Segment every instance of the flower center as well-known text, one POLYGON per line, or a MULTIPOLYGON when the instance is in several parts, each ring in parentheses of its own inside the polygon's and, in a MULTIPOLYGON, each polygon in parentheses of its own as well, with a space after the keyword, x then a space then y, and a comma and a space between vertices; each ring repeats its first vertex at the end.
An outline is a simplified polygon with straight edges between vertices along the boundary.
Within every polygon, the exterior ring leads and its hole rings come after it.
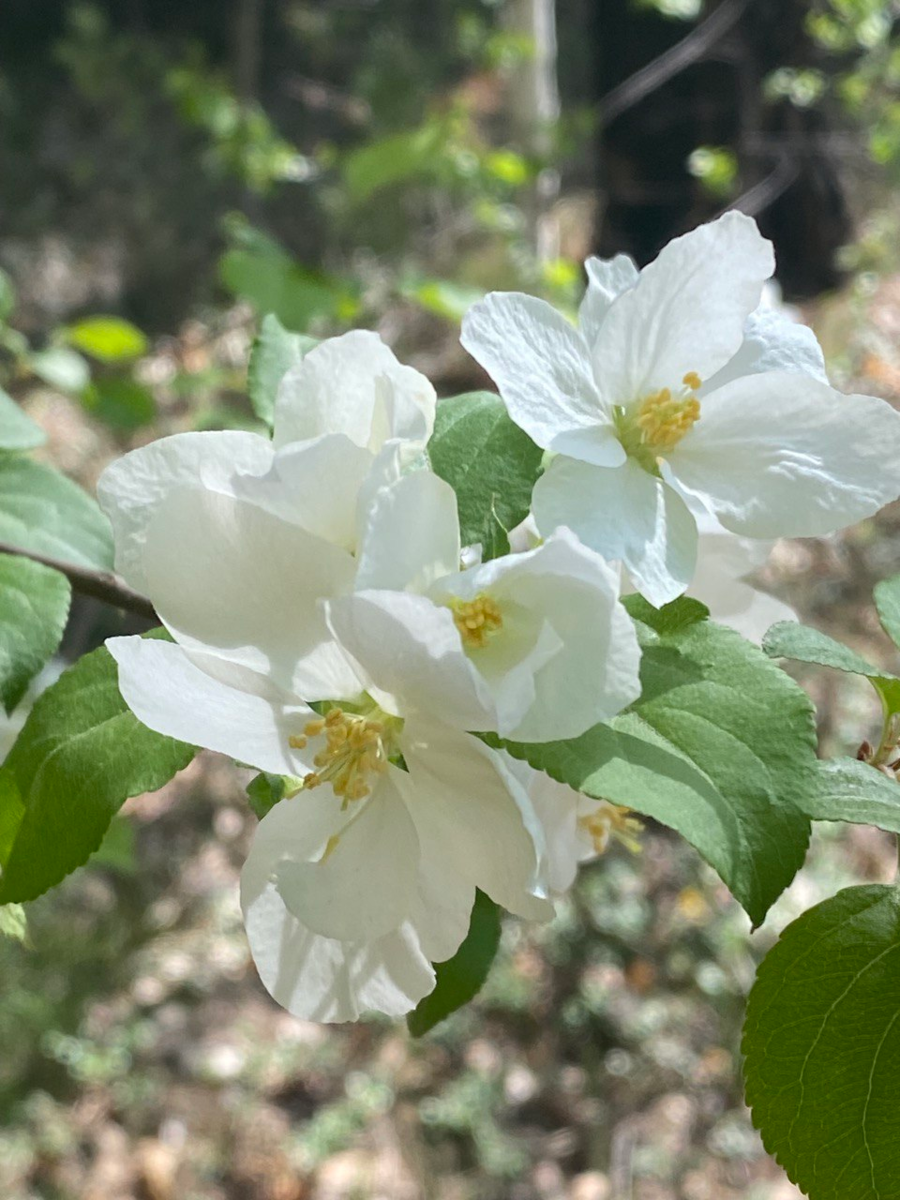
POLYGON ((318 770, 308 773, 303 780, 303 788, 313 788, 329 782, 335 794, 343 798, 342 809, 350 802, 363 799, 372 793, 373 776, 387 772, 393 741, 400 722, 375 708, 364 714, 349 713, 335 706, 324 717, 311 720, 306 725, 302 736, 290 737, 290 745, 296 749, 303 749, 310 738, 324 738, 324 743, 312 759, 318 770))
POLYGON ((643 824, 631 815, 631 809, 603 801, 594 813, 577 818, 579 826, 587 832, 593 843, 595 853, 599 855, 605 852, 611 840, 618 841, 635 854, 641 850, 636 835, 643 832, 643 824))
POLYGON ((451 604, 454 621, 463 641, 465 649, 483 648, 489 637, 500 629, 503 624, 502 612, 498 604, 488 594, 482 593, 470 601, 455 600, 451 604))
POLYGON ((656 474, 659 459, 672 451, 701 417, 700 402, 695 394, 703 382, 695 372, 689 372, 684 376, 682 388, 674 396, 669 388, 661 389, 644 397, 633 411, 627 414, 623 408, 618 411, 618 420, 622 447, 646 469, 656 474))

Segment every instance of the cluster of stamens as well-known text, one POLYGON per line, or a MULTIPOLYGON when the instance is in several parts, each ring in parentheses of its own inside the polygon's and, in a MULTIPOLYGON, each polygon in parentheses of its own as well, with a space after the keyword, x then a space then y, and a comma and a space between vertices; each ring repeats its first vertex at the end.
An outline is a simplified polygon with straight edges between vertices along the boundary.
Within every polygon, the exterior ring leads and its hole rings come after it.
POLYGON ((607 849, 611 840, 617 840, 633 853, 640 852, 640 844, 637 837, 643 830, 643 824, 631 815, 631 809, 603 801, 594 813, 578 818, 578 824, 590 835, 596 854, 603 854, 607 849))
POLYGON ((292 748, 303 750, 309 737, 325 736, 325 746, 315 754, 313 761, 318 770, 308 773, 303 780, 304 788, 314 788, 324 783, 330 783, 335 794, 342 798, 344 808, 350 802, 366 798, 372 791, 368 778, 373 773, 385 773, 389 760, 385 747, 385 726, 382 721, 358 714, 348 713, 336 707, 329 710, 325 717, 312 720, 305 726, 303 735, 289 738, 292 748))
POLYGON ((682 388, 675 396, 669 388, 663 388, 644 397, 633 416, 627 419, 622 440, 626 451, 649 469, 654 469, 659 458, 671 452, 691 429, 701 415, 700 402, 695 394, 702 384, 700 377, 693 371, 684 376, 682 388))
POLYGON ((490 636, 503 626, 501 607, 489 596, 482 593, 470 601, 455 601, 452 606, 454 622, 461 635, 464 645, 469 648, 482 648, 490 636))

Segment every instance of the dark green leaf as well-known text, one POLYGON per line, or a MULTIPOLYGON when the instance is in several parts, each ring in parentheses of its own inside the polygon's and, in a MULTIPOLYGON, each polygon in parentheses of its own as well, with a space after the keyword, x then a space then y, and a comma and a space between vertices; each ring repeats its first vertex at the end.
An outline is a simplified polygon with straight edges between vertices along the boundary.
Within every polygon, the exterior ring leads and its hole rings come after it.
POLYGON ((675 634, 693 624, 709 618, 709 610, 702 602, 690 597, 682 596, 658 609, 637 593, 633 593, 622 597, 622 601, 630 616, 661 635, 675 634))
POLYGON ((156 415, 156 403, 152 392, 137 381, 126 377, 100 377, 87 387, 82 397, 82 402, 87 410, 112 429, 129 432, 153 421, 156 415))
POLYGON ((900 574, 877 584, 874 589, 874 598, 879 618, 884 629, 897 646, 900 646, 900 574))
POLYGON ((24 810, 0 880, 0 903, 21 902, 38 896, 85 862, 100 844, 111 820, 128 797, 159 789, 191 761, 195 749, 144 728, 126 707, 118 692, 116 664, 104 646, 79 660, 38 698, 4 766, 16 785, 24 810))
POLYGON ((0 541, 82 566, 104 570, 112 569, 113 551, 109 523, 93 499, 75 484, 54 470, 20 455, 0 454, 0 541))
POLYGON ((900 1076, 900 892, 895 887, 876 885, 847 889, 810 910, 788 927, 761 965, 749 1001, 743 1043, 747 1097, 765 1145, 810 1200, 896 1200, 900 1195, 900 1107, 897 1102, 897 1081, 900 1076))
POLYGON ((24 558, 0 553, 0 700, 8 714, 18 704, 32 679, 43 667, 59 645, 68 615, 71 592, 67 579, 58 572, 24 558))
POLYGON ((19 451, 32 449, 46 441, 46 436, 41 428, 25 415, 13 399, 0 388, 0 450, 8 451, 13 450, 19 451))
POLYGON ((0 322, 6 321, 12 313, 15 307, 16 298, 14 286, 8 274, 4 271, 0 269, 0 322))
POLYGON ((500 398, 490 392, 473 392, 438 402, 435 429, 427 448, 434 471, 451 485, 456 492, 463 545, 481 543, 485 561, 509 552, 508 533, 528 515, 533 487, 540 471, 542 452, 510 419, 500 398))
POLYGON ((848 758, 820 762, 817 788, 812 794, 807 810, 812 819, 870 825, 892 832, 900 833, 900 784, 867 763, 848 758))
POLYGON ((277 391, 283 377, 291 367, 300 362, 305 354, 317 344, 316 339, 286 330, 275 315, 269 314, 263 318, 259 333, 254 341, 250 356, 248 370, 248 393, 254 412, 268 427, 272 428, 277 391))
POLYGON ((278 803, 284 798, 289 788, 296 789, 302 781, 292 778, 263 772, 259 774, 247 785, 246 790, 252 810, 260 820, 278 803))
POLYGON ((407 1019, 409 1030, 414 1037, 419 1037, 474 998, 485 982, 498 948, 501 929, 500 909, 490 898, 478 890, 471 917, 469 932, 453 958, 435 966, 437 980, 435 989, 421 1001, 407 1019))
POLYGON ((714 867, 757 925, 802 864, 810 834, 806 813, 817 776, 816 741, 812 707, 806 694, 756 648, 731 631, 707 621, 697 621, 660 635, 638 624, 643 647, 641 699, 626 714, 571 741, 507 747, 512 754, 587 795, 628 806, 679 831, 714 867))

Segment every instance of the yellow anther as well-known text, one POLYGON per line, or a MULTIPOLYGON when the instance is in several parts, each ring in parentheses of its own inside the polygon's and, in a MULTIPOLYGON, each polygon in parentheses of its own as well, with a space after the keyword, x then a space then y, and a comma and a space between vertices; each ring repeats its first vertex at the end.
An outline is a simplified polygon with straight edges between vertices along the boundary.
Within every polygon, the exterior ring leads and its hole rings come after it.
POLYGON ((702 385, 702 381, 699 375, 696 372, 692 371, 684 375, 683 380, 684 384, 693 391, 698 391, 702 385))
POLYGON ((637 412, 635 423, 641 434, 641 440, 644 448, 655 456, 670 452, 686 435, 700 417, 700 403, 694 395, 673 397, 669 389, 665 388, 644 398, 637 412))
POLYGON ((289 736, 289 745, 294 749, 304 749, 307 744, 307 737, 302 735, 289 736))
POLYGON ((309 721, 304 729, 304 733, 308 736, 316 736, 322 732, 325 727, 325 720, 320 718, 309 721))
MULTIPOLYGON (((335 794, 343 799, 343 808, 352 801, 363 799, 371 793, 369 776, 387 771, 390 753, 387 747, 389 718, 384 721, 353 713, 345 713, 341 708, 331 708, 324 719, 310 721, 305 728, 304 745, 308 737, 324 736, 324 745, 314 754, 313 763, 317 770, 310 772, 303 779, 304 788, 313 788, 329 782, 335 794)), ((300 743, 301 738, 290 738, 290 744, 300 743)))
POLYGON ((481 648, 485 645, 490 635, 500 629, 503 623, 502 612, 498 604, 487 594, 482 593, 470 601, 457 600, 452 603, 453 619, 467 649, 481 648))
POLYGON ((594 813, 578 818, 578 823, 591 837, 595 851, 598 855, 605 852, 611 840, 617 840, 633 853, 638 853, 641 847, 636 835, 643 832, 643 824, 631 815, 631 810, 603 800, 594 813))

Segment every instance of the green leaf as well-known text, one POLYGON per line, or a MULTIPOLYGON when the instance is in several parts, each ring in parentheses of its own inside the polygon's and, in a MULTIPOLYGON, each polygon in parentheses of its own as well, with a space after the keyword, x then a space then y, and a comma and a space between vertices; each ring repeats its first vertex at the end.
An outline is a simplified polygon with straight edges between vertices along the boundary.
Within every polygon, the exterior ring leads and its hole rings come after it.
POLYGON ((52 346, 30 355, 29 364, 33 372, 48 385, 65 393, 80 394, 90 382, 90 369, 85 359, 75 351, 65 346, 52 346))
POLYGON ((490 392, 472 392, 438 402, 434 432, 427 448, 434 471, 451 485, 456 492, 463 545, 481 543, 485 561, 509 552, 508 533, 528 515, 533 487, 541 468, 542 452, 510 419, 500 398, 490 392))
POLYGON ((85 353, 104 363, 118 363, 132 360, 146 353, 148 346, 147 337, 130 322, 116 316, 92 316, 69 327, 66 331, 66 337, 69 343, 85 353))
MULTIPOLYGON (((756 648, 731 631, 704 620, 681 625, 669 605, 655 619, 676 627, 660 635, 642 623, 637 626, 643 649, 641 699, 612 723, 598 725, 575 740, 530 745, 506 744, 512 754, 587 795, 630 807, 679 831, 715 869, 757 925, 802 864, 809 838, 808 806, 817 775, 816 742, 812 705, 804 692, 756 648)), ((489 735, 489 744, 503 744, 489 735)))
POLYGON ((686 596, 682 596, 660 608, 656 608, 636 592, 622 597, 623 604, 631 617, 661 635, 676 634, 699 621, 706 620, 709 616, 709 609, 699 600, 686 596))
POLYGON ((763 639, 762 648, 771 657, 787 658, 807 663, 828 667, 867 678, 883 698, 891 711, 900 710, 900 679, 890 673, 875 667, 851 649, 818 630, 792 621, 778 622, 768 630, 763 639))
POLYGON ((898 647, 900 647, 900 574, 875 585, 874 592, 874 599, 880 621, 885 631, 898 647))
POLYGON ((15 779, 4 765, 0 769, 0 869, 4 865, 8 858, 23 817, 25 810, 15 779))
POLYGON ((260 330, 252 346, 248 368, 248 393, 254 412, 268 427, 272 429, 277 391, 282 379, 289 369, 301 361, 305 354, 317 344, 316 339, 287 331, 275 315, 267 314, 262 321, 260 330))
POLYGON ((93 499, 75 484, 53 469, 18 455, 0 454, 0 541, 78 565, 104 570, 112 569, 113 555, 111 531, 107 520, 93 499))
POLYGON ((897 1103, 897 1081, 900 1076, 900 891, 891 886, 873 885, 846 889, 807 912, 789 926, 762 963, 750 995, 743 1041, 747 1098, 766 1147, 811 1200, 896 1200, 900 1195, 900 1108, 897 1103))
POLYGON ((5 936, 22 943, 27 940, 27 923, 25 910, 19 905, 0 906, 0 936, 5 936))
POLYGON ((0 699, 8 715, 20 701, 32 679, 40 671, 59 645, 67 619, 71 595, 69 583, 62 574, 45 566, 17 556, 0 554, 0 699))
POLYGON ((417 129, 392 134, 364 145, 349 154, 344 164, 344 181, 351 198, 356 203, 367 201, 378 190, 417 177, 430 177, 446 145, 448 127, 444 119, 429 119, 417 129))
POLYGON ((846 758, 821 762, 819 766, 818 785, 811 797, 806 812, 813 819, 875 826, 889 832, 900 833, 900 784, 869 764, 855 759, 846 758))
POLYGON ((38 698, 3 767, 16 785, 24 810, 0 880, 0 904, 27 901, 43 893, 85 862, 100 845, 111 820, 128 797, 159 789, 192 760, 194 748, 147 730, 130 712, 118 692, 116 663, 103 646, 79 660, 38 698))
POLYGON ((153 393, 145 386, 130 378, 116 377, 97 378, 86 388, 82 396, 82 404, 110 429, 128 432, 150 423, 155 419, 157 410, 153 393))
POLYGON ((15 288, 8 274, 4 271, 0 269, 0 322, 5 322, 10 316, 14 310, 16 301, 15 288))
POLYGON ((13 399, 0 388, 0 450, 30 450, 46 441, 46 436, 41 428, 25 415, 13 399))
POLYGON ((281 776, 263 772, 259 774, 247 785, 246 790, 252 810, 260 820, 278 803, 282 800, 289 791, 296 791, 302 781, 298 778, 287 776, 281 776))
POLYGON ((468 934, 453 957, 443 963, 435 964, 436 988, 420 1001, 416 1008, 407 1017, 408 1028, 414 1037, 420 1037, 455 1011, 473 999, 484 984, 498 949, 501 929, 500 910, 494 901, 477 890, 468 934))
POLYGON ((219 262, 219 273, 222 283, 236 295, 248 300, 259 313, 274 313, 287 329, 304 329, 316 318, 350 317, 355 310, 353 302, 343 285, 325 275, 308 270, 296 262, 277 241, 255 231, 242 228, 232 233, 233 247, 225 252, 219 262))

